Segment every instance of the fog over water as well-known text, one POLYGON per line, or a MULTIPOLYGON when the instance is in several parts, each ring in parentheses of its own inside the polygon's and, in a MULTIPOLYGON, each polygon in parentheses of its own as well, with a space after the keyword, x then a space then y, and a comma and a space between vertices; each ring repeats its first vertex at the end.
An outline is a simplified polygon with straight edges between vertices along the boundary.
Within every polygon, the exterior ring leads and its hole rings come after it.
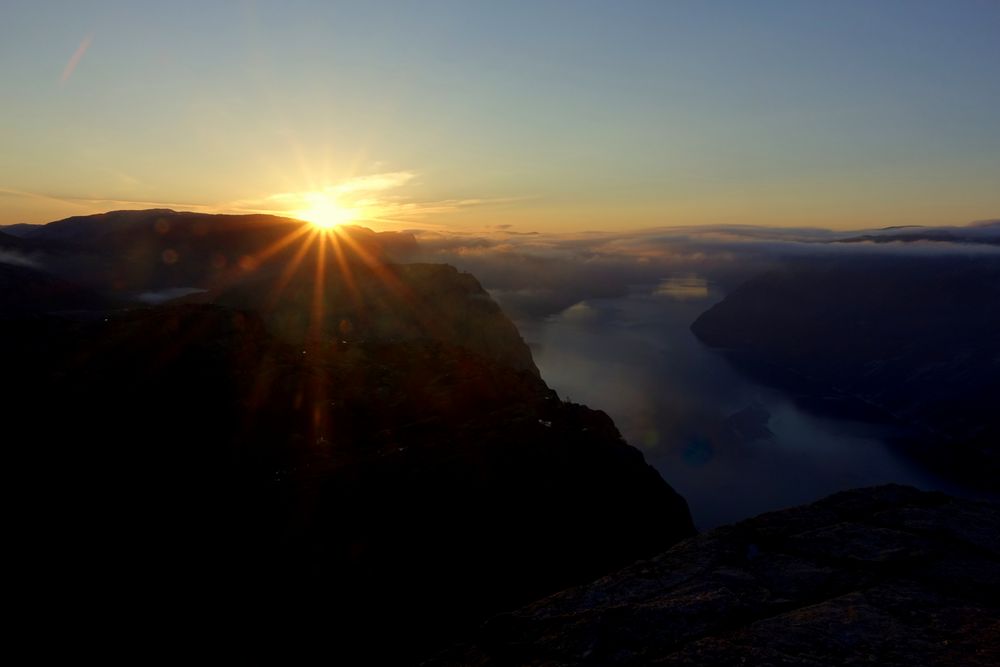
POLYGON ((785 390, 765 386, 734 368, 720 351, 704 346, 689 329, 697 317, 748 280, 772 270, 814 262, 954 258, 958 267, 969 258, 1000 258, 1000 220, 957 227, 920 227, 843 231, 745 226, 665 227, 625 233, 513 234, 504 229, 471 236, 432 232, 417 233, 424 261, 449 263, 473 274, 515 321, 546 382, 564 398, 609 413, 628 442, 642 450, 650 463, 687 499, 698 527, 703 529, 814 500, 840 490, 893 482, 974 497, 986 496, 943 481, 887 444, 903 435, 896 426, 851 421, 846 410, 815 412, 785 390))
POLYGON ((755 383, 730 365, 722 354, 701 344, 688 328, 697 316, 724 296, 718 287, 687 273, 657 283, 631 287, 623 297, 588 299, 547 317, 516 322, 544 378, 562 397, 609 413, 628 442, 641 449, 650 463, 687 499, 698 528, 705 529, 772 510, 812 501, 839 490, 890 482, 910 484, 924 489, 956 490, 898 455, 883 442, 890 427, 818 416, 797 407, 787 393, 755 383))

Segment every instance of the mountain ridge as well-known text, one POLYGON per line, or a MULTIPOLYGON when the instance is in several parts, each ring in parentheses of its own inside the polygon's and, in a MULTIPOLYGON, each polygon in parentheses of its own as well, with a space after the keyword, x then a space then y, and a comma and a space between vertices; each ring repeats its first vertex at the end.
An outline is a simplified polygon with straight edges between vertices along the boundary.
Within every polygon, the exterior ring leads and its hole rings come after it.
POLYGON ((739 369, 764 382, 784 388, 819 413, 846 414, 892 424, 901 432, 893 439, 901 451, 940 473, 995 491, 1000 462, 991 396, 1000 395, 1000 311, 987 306, 1000 301, 1000 265, 991 257, 961 256, 874 258, 865 257, 792 263, 746 282, 698 317, 690 328, 703 343, 719 349, 739 369))
MULTIPOLYGON (((620 434, 607 414, 560 400, 542 379, 518 330, 472 276, 443 265, 401 264, 356 249, 321 273, 320 246, 311 246, 296 275, 287 278, 287 258, 243 269, 210 291, 152 307, 129 302, 92 304, 79 313, 52 299, 32 300, 30 312, 9 312, 0 333, 0 348, 9 351, 1 393, 10 465, 20 473, 11 491, 19 500, 14 560, 36 585, 27 601, 31 610, 50 595, 104 600, 110 608, 146 611, 101 620, 138 633, 178 604, 189 622, 211 625, 220 615, 244 628, 247 653, 294 661, 321 654, 350 661, 412 661, 441 647, 484 618, 654 553, 695 531, 686 503, 620 434)), ((147 255, 146 242, 162 236, 146 217, 142 233, 129 237, 147 255)), ((160 287, 168 282, 148 273, 134 275, 132 285, 160 287)), ((110 293, 128 297, 111 272, 97 277, 110 293)), ((91 617, 81 612, 76 627, 92 631, 91 617)), ((14 292, 25 287, 26 273, 12 276, 14 292)))

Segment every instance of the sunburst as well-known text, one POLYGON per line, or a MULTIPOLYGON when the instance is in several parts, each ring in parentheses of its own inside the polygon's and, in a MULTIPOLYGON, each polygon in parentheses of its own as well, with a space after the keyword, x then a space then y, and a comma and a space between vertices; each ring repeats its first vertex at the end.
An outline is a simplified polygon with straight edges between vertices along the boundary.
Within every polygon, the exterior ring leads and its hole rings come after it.
MULTIPOLYGON (((423 302, 390 262, 358 235, 365 236, 360 229, 344 223, 372 219, 348 207, 341 206, 332 195, 319 193, 308 200, 308 205, 293 213, 301 222, 289 221, 288 231, 257 252, 244 256, 220 279, 219 288, 241 281, 247 272, 267 271, 271 283, 264 297, 263 311, 272 312, 288 294, 288 288, 304 271, 313 274, 307 278, 311 285, 311 298, 301 316, 305 317, 305 338, 302 342, 304 358, 317 369, 322 369, 342 348, 338 342, 342 337, 337 331, 338 322, 328 321, 328 289, 337 283, 336 292, 350 299, 356 312, 363 318, 371 304, 366 303, 367 283, 384 286, 385 294, 377 298, 383 303, 386 296, 392 301, 391 307, 414 319, 434 338, 440 326, 427 313, 423 302)), ((309 428, 318 442, 335 442, 323 372, 310 373, 305 390, 311 401, 309 428)))
POLYGON ((333 195, 319 191, 303 195, 303 204, 301 208, 296 209, 291 212, 292 216, 307 221, 320 230, 326 231, 331 230, 341 225, 355 221, 360 218, 359 210, 343 204, 333 195))

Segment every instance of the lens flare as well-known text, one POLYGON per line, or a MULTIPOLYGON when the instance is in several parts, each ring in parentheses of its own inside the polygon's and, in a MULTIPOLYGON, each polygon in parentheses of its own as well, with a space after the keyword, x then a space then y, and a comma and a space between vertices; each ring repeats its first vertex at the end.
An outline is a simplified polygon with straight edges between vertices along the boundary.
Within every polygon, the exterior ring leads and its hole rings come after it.
POLYGON ((311 223, 315 227, 322 230, 329 230, 357 219, 359 215, 356 209, 346 206, 337 201, 336 197, 322 192, 315 192, 303 195, 303 206, 293 211, 293 216, 311 223))

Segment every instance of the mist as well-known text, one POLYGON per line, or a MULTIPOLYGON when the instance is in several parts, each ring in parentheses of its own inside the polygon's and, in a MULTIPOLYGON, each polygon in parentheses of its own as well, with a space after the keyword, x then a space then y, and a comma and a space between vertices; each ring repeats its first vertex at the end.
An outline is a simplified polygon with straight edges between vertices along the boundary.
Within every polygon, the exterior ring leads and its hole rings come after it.
POLYGON ((698 528, 709 528, 763 512, 810 501, 841 489, 894 482, 962 494, 961 488, 904 457, 891 443, 903 434, 899 425, 827 415, 810 409, 784 390, 755 381, 730 364, 725 355, 702 344, 690 330, 693 320, 753 276, 788 266, 878 262, 885 265, 939 258, 984 262, 1000 261, 999 226, 993 223, 974 228, 975 243, 963 238, 963 228, 948 228, 948 240, 929 240, 926 228, 853 232, 749 227, 679 228, 623 234, 596 234, 567 236, 495 234, 468 236, 423 233, 418 236, 423 260, 448 262, 476 275, 517 324, 545 380, 564 398, 608 412, 624 436, 688 501, 698 528), (884 243, 870 240, 877 235, 888 236, 884 243))

